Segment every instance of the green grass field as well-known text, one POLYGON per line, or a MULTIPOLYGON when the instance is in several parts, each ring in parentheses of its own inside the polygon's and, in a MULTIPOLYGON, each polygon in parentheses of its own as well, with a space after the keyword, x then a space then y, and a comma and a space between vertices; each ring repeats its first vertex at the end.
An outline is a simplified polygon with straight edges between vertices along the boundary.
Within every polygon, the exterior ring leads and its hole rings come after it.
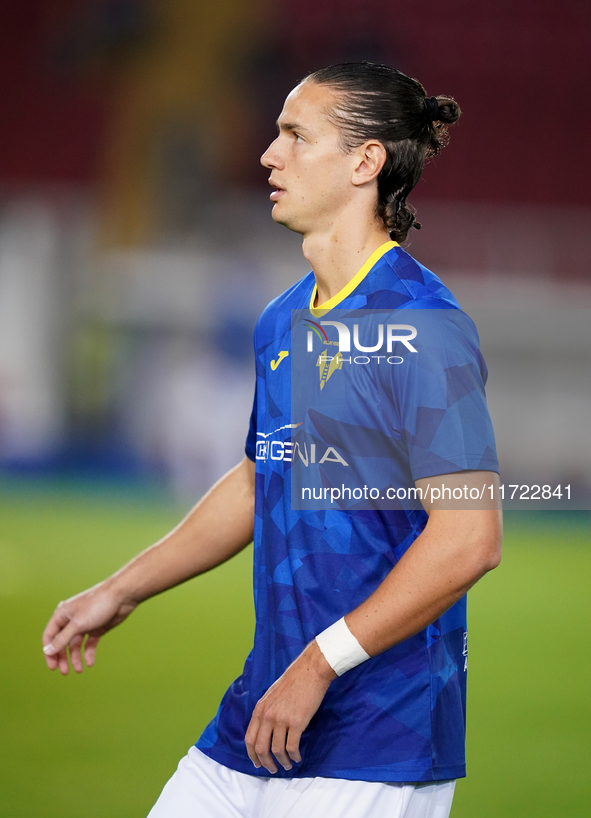
MULTIPOLYGON (((145 816, 177 763, 215 712, 225 687, 239 672, 252 641, 251 549, 217 570, 144 604, 123 626, 105 637, 98 650, 96 667, 64 678, 47 670, 40 649, 40 633, 57 602, 104 577, 175 524, 181 512, 153 494, 145 497, 113 490, 109 493, 45 485, 32 490, 3 482, 0 510, 0 604, 2 608, 0 790, 1 818, 132 818, 145 816)), ((588 633, 591 620, 591 516, 587 514, 515 514, 507 515, 504 559, 500 567, 469 593, 470 661, 468 719, 468 778, 458 784, 452 818, 587 818, 591 813, 591 717, 590 692, 591 650, 588 633)))

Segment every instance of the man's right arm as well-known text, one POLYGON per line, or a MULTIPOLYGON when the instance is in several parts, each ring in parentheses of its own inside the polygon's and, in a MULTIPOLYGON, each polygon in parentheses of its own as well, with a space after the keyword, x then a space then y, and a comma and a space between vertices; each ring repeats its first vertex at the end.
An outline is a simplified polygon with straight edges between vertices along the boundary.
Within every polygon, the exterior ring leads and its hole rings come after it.
POLYGON ((142 601, 208 570, 229 559, 250 543, 253 537, 255 464, 246 457, 219 480, 197 504, 182 522, 161 540, 141 553, 110 577, 97 585, 59 604, 44 631, 43 642, 48 667, 53 670, 58 667, 65 676, 68 672, 68 647, 73 667, 78 672, 82 671, 82 645, 85 635, 84 656, 87 665, 93 665, 98 640, 107 631, 124 620, 142 601))

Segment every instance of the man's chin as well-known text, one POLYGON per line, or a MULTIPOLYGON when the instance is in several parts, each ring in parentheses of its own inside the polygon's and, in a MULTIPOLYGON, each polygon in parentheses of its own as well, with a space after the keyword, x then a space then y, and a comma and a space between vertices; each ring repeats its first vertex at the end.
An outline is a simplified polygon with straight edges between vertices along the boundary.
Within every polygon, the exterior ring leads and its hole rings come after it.
POLYGON ((289 218, 289 215, 283 212, 279 206, 275 204, 272 210, 271 215, 274 221, 279 224, 294 232, 302 233, 301 231, 297 226, 294 220, 289 218))

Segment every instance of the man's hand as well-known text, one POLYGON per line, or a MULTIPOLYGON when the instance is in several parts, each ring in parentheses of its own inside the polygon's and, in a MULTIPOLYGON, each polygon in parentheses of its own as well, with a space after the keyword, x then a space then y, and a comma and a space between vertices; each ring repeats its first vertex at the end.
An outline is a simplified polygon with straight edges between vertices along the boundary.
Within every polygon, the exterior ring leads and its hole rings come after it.
POLYGON ((130 601, 121 601, 105 582, 98 585, 59 604, 51 618, 43 634, 43 648, 47 664, 50 670, 59 669, 63 676, 69 673, 68 648, 72 665, 77 674, 83 671, 83 657, 88 667, 94 664, 96 650, 100 637, 110 629, 121 623, 134 609, 138 603, 130 601))
POLYGON ((278 771, 273 755, 286 770, 292 769, 292 761, 301 762, 299 744, 301 735, 318 709, 331 682, 337 677, 318 647, 317 643, 313 640, 259 701, 254 710, 245 738, 248 755, 256 768, 263 766, 272 774, 278 771))

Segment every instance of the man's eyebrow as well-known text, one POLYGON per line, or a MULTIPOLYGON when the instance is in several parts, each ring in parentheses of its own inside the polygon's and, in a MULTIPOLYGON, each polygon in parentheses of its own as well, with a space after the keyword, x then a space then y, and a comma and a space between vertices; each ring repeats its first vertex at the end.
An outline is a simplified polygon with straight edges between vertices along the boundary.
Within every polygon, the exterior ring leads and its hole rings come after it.
POLYGON ((309 132, 309 130, 303 126, 297 123, 283 122, 278 119, 276 122, 276 126, 278 131, 284 130, 289 131, 300 131, 309 132))

